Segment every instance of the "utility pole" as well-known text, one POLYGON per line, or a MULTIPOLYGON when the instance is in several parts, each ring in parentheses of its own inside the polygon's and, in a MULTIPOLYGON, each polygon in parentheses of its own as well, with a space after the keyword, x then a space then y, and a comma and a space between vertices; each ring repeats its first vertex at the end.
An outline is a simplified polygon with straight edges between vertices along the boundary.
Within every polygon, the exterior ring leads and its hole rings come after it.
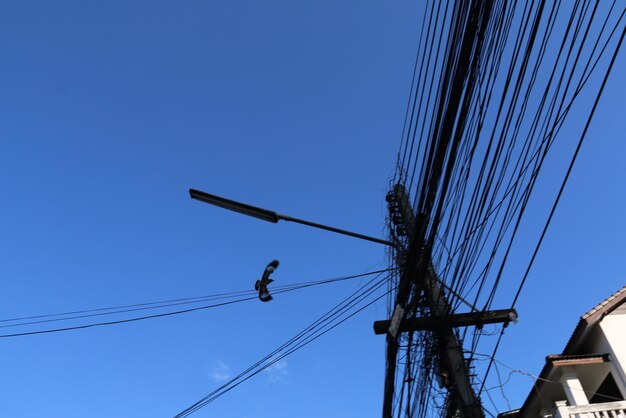
POLYGON ((448 390, 448 396, 446 417, 485 418, 479 397, 475 393, 472 387, 467 365, 463 354, 462 343, 458 340, 455 327, 472 325, 481 326, 488 323, 507 323, 518 318, 514 310, 475 312, 468 314, 454 314, 443 289, 431 263, 430 248, 424 247, 427 218, 421 214, 415 216, 404 186, 398 183, 388 195, 387 199, 389 203, 392 219, 396 225, 407 237, 407 250, 405 255, 399 248, 400 281, 397 289, 394 309, 391 320, 375 322, 374 327, 377 334, 386 333, 387 343, 383 407, 383 418, 392 418, 396 369, 400 333, 428 329, 434 331, 439 376, 442 383, 448 390), (415 317, 421 294, 431 316, 425 317, 415 317))

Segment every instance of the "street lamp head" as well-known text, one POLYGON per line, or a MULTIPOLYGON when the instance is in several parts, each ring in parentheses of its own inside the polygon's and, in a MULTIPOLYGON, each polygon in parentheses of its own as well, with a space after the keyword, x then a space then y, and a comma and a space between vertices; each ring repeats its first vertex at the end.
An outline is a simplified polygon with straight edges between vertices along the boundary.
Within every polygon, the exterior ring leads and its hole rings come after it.
POLYGON ((193 189, 189 190, 191 198, 236 212, 261 219, 269 222, 276 223, 280 220, 279 215, 275 212, 250 205, 234 201, 193 189))

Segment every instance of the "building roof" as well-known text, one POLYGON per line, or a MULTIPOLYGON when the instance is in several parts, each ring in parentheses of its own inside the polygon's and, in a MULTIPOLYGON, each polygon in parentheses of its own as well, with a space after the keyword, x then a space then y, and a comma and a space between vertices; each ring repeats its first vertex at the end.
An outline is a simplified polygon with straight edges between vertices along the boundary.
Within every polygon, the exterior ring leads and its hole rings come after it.
POLYGON ((548 355, 546 358, 546 365, 550 364, 553 367, 560 367, 574 365, 594 364, 606 362, 608 361, 608 353, 591 353, 589 354, 561 355, 548 355))
POLYGON ((580 362, 597 361, 606 361, 607 354, 581 354, 577 352, 585 338, 594 326, 606 316, 618 308, 626 302, 626 286, 625 286, 582 315, 572 335, 566 345, 561 355, 550 355, 546 356, 546 362, 535 384, 531 390, 524 403, 520 409, 499 414, 498 416, 503 418, 508 416, 517 417, 523 417, 532 402, 533 397, 537 394, 543 384, 547 379, 553 368, 559 364, 580 362))
POLYGON ((611 313, 623 303, 626 302, 626 286, 625 286, 600 303, 583 315, 581 317, 573 333, 563 351, 563 354, 575 354, 585 337, 594 325, 607 315, 611 313))

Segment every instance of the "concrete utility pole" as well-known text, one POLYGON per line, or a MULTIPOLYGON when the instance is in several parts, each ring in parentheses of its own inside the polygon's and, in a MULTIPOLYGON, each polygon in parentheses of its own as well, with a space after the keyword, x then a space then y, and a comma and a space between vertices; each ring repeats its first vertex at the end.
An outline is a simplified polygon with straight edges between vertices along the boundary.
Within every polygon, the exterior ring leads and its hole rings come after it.
POLYGON ((396 294, 396 302, 391 320, 375 322, 374 326, 376 334, 387 333, 386 370, 383 405, 383 418, 392 418, 396 367, 400 333, 428 329, 433 330, 438 348, 438 368, 441 381, 449 392, 446 417, 460 416, 462 418, 485 418, 479 397, 475 393, 472 387, 461 343, 457 338, 454 327, 508 322, 517 318, 513 309, 465 314, 454 314, 431 263, 430 249, 424 246, 427 220, 423 215, 415 216, 404 186, 397 184, 388 196, 388 200, 395 211, 392 215, 399 215, 408 239, 407 254, 402 255, 400 280, 396 294), (422 292, 430 313, 429 317, 407 318, 407 314, 415 313, 418 299, 422 292))

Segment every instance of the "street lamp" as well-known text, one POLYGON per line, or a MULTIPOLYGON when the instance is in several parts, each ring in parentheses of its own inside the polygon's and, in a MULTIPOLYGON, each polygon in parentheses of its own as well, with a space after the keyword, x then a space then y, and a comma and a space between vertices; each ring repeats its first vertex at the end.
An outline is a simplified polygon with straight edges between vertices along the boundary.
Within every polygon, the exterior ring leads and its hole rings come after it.
POLYGON ((269 222, 276 223, 281 220, 298 223, 313 227, 378 243, 394 247, 395 245, 391 242, 377 238, 345 230, 308 221, 276 213, 276 212, 246 204, 210 194, 194 189, 189 190, 191 198, 220 207, 246 215, 258 218, 269 222))

